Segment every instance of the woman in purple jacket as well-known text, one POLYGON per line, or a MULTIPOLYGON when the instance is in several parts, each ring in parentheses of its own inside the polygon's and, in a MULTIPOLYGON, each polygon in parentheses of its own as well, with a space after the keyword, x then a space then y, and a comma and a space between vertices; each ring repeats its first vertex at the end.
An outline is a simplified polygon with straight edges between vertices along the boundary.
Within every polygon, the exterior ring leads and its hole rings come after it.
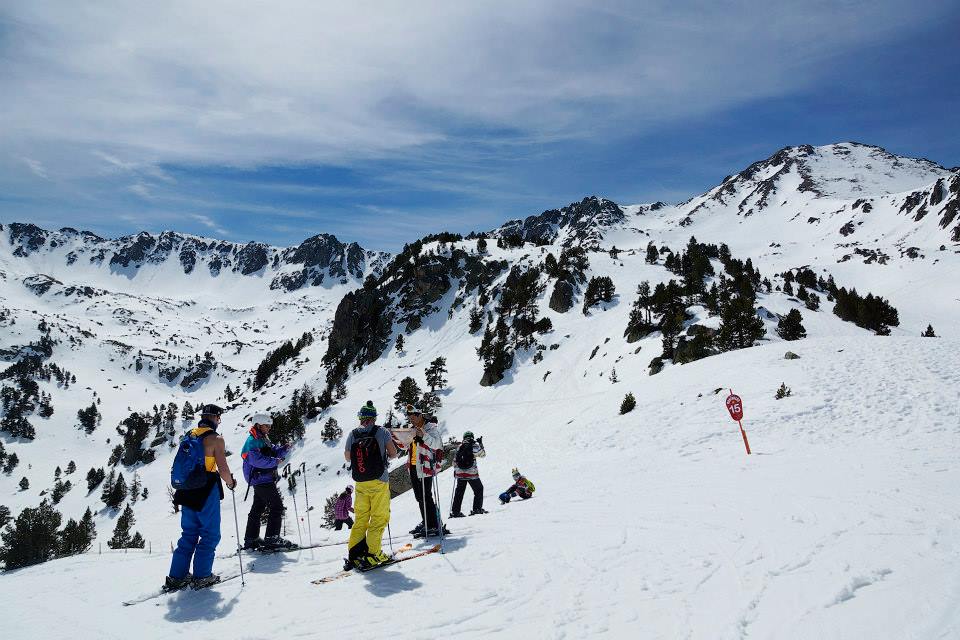
POLYGON ((282 498, 276 484, 278 477, 277 469, 287 454, 287 449, 273 444, 268 437, 272 424, 272 418, 266 414, 258 414, 253 417, 254 424, 242 449, 243 469, 245 480, 254 491, 254 498, 248 517, 244 539, 244 549, 268 551, 295 549, 298 545, 279 537, 284 509, 282 498), (261 519, 265 511, 268 512, 266 535, 262 541, 259 536, 261 519))
POLYGON ((341 530, 343 524, 346 524, 348 528, 352 528, 354 522, 349 513, 353 511, 352 502, 352 486, 347 486, 345 491, 341 493, 334 505, 334 527, 337 531, 341 530))

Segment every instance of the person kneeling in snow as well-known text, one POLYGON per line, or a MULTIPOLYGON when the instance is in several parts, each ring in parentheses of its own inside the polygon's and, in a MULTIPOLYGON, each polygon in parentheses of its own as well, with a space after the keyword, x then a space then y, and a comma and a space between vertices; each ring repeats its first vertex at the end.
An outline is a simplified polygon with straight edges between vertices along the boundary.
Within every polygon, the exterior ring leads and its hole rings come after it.
POLYGON ((347 486, 344 492, 341 493, 334 504, 334 529, 339 531, 345 523, 348 528, 352 528, 354 523, 353 519, 348 514, 354 510, 352 506, 352 494, 353 490, 352 486, 347 486))
POLYGON ((514 484, 498 496, 502 504, 510 502, 511 498, 518 496, 525 500, 531 498, 535 489, 534 484, 526 478, 521 475, 517 468, 513 468, 512 473, 514 484))
POLYGON ((279 536, 284 508, 282 498, 276 484, 278 478, 277 469, 288 453, 286 448, 277 446, 269 440, 269 435, 272 425, 272 418, 266 414, 257 414, 252 419, 254 424, 244 445, 241 454, 244 476, 249 486, 253 488, 254 498, 248 517, 244 538, 244 549, 270 551, 293 549, 298 545, 279 536), (261 540, 259 536, 261 519, 266 510, 268 517, 265 538, 261 540))

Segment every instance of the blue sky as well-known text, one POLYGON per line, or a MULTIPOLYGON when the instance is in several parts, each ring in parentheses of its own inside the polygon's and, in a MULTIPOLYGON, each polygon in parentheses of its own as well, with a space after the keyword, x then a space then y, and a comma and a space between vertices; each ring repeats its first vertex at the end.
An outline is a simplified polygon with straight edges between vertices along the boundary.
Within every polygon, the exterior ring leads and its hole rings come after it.
POLYGON ((960 2, 809 2, 798 8, 757 2, 701 3, 586 3, 569 1, 513 3, 354 3, 349 7, 312 2, 244 6, 213 0, 133 7, 125 3, 24 3, 0 12, 0 221, 31 221, 47 227, 74 226, 109 236, 172 229, 240 241, 259 240, 286 246, 323 231, 374 249, 395 250, 426 232, 484 229, 597 193, 623 203, 684 200, 785 145, 856 140, 952 166, 960 165, 960 38, 960 2))

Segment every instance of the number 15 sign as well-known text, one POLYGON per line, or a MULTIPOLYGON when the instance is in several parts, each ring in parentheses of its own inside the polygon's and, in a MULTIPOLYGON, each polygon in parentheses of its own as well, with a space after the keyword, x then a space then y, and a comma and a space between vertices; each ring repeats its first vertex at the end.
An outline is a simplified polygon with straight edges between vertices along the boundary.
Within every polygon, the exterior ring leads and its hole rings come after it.
POLYGON ((747 454, 751 454, 751 452, 747 436, 742 426, 743 412, 743 406, 741 398, 730 389, 730 393, 725 402, 727 408, 732 419, 738 423, 745 446, 747 454))

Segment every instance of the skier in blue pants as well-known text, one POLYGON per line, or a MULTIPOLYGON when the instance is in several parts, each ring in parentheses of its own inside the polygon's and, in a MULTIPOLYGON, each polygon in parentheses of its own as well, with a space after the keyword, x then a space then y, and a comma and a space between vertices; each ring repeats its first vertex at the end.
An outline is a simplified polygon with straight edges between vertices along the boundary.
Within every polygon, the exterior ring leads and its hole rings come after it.
POLYGON ((191 435, 202 440, 204 448, 204 470, 206 474, 206 483, 197 489, 178 489, 174 495, 174 504, 181 506, 181 520, 182 534, 172 557, 170 569, 163 588, 167 592, 176 591, 188 586, 198 590, 220 582, 220 577, 212 572, 215 549, 220 540, 220 502, 224 495, 221 479, 232 492, 236 486, 236 481, 230 471, 226 458, 224 439, 216 432, 223 410, 215 405, 204 405, 198 426, 191 431, 191 435), (188 572, 192 561, 194 574, 188 572))

